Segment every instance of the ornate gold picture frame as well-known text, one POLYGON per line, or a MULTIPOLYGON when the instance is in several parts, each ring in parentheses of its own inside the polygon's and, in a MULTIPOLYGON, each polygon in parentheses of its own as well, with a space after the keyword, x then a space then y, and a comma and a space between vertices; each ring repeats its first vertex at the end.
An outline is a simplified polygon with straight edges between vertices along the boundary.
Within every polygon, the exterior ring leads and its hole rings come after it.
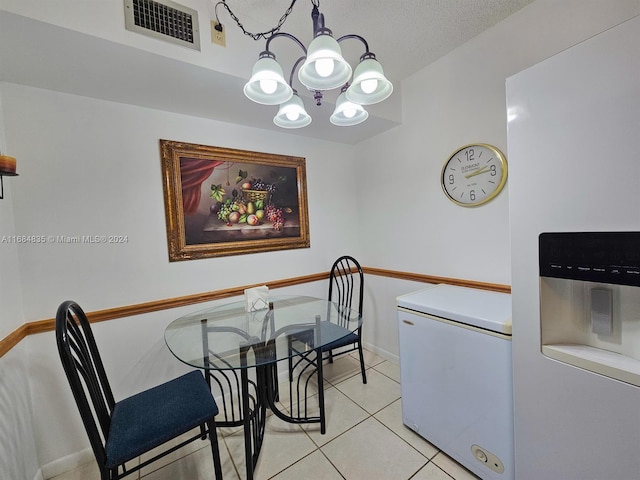
POLYGON ((186 143, 160 139, 169 260, 176 261, 300 248, 310 247, 306 185, 305 158, 186 143))

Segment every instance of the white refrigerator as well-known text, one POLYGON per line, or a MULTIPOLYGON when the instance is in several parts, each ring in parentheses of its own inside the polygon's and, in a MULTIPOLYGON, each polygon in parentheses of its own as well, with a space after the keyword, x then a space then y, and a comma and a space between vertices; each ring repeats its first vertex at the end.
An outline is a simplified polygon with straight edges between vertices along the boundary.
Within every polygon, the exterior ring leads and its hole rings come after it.
POLYGON ((507 79, 509 189, 512 266, 513 344, 516 479, 523 480, 553 479, 558 480, 640 480, 640 387, 587 363, 572 361, 570 356, 548 354, 555 346, 544 345, 546 339, 563 339, 565 335, 581 349, 620 357, 628 369, 640 368, 640 287, 602 285, 597 282, 550 280, 540 276, 539 239, 540 233, 569 232, 640 232, 640 17, 635 17, 507 79), (590 321, 590 298, 599 287, 609 290, 610 331, 598 332, 590 321))

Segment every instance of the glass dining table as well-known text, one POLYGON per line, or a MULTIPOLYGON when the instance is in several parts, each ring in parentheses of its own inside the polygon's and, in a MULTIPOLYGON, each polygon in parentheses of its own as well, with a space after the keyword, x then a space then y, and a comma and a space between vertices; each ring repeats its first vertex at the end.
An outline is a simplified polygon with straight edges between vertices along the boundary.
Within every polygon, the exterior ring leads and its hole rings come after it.
POLYGON ((320 423, 321 433, 325 433, 324 397, 322 373, 322 349, 358 329, 362 321, 359 311, 342 309, 339 305, 324 299, 306 296, 274 296, 263 309, 247 311, 245 300, 219 305, 185 315, 171 322, 165 330, 165 342, 175 357, 190 366, 202 369, 221 410, 215 422, 222 427, 243 427, 247 480, 253 479, 253 474, 263 442, 267 409, 288 423, 320 423), (279 364, 285 366, 289 385, 288 397, 279 387, 279 364), (312 409, 309 399, 317 394, 318 413, 312 409))

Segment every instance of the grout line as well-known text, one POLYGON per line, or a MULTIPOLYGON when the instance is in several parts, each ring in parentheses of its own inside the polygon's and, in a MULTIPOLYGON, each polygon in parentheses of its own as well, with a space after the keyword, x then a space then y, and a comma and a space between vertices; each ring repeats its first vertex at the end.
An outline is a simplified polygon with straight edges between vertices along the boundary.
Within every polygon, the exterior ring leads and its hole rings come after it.
MULTIPOLYGON (((415 478, 421 470, 431 463, 449 478, 455 480, 454 476, 445 470, 433 461, 440 453, 447 455, 436 447, 437 451, 431 459, 424 454, 375 416, 401 398, 395 399, 382 407, 371 413, 356 401, 350 397, 336 386, 361 374, 359 368, 353 374, 345 378, 334 384, 327 379, 324 379, 325 389, 335 388, 336 393, 344 397, 366 413, 366 416, 360 421, 345 430, 321 445, 316 444, 309 432, 304 428, 300 427, 300 429, 312 443, 315 447, 312 451, 270 476, 269 479, 273 479, 291 467, 303 461, 313 454, 319 451, 321 455, 325 458, 343 480, 347 480, 345 476, 330 459, 324 451, 325 447, 355 428, 372 418, 398 438, 425 459, 425 463, 414 473, 409 478, 409 480, 415 478)), ((237 434, 241 427, 235 429, 228 429, 233 431, 229 431, 224 436, 221 430, 217 429, 219 444, 224 443, 224 448, 227 454, 225 460, 230 461, 238 479, 243 479, 244 469, 241 475, 239 466, 234 459, 229 445, 226 439, 237 434)), ((383 359, 374 365, 365 365, 366 370, 373 370, 387 378, 399 384, 398 381, 375 368, 376 367, 388 361, 383 359)), ((195 453, 200 449, 179 457, 181 459, 195 453)), ((138 477, 142 480, 154 471, 147 473, 144 477, 138 477)), ((264 441, 268 441, 266 431, 264 441)), ((158 470, 164 469, 168 464, 159 468, 158 470)), ((200 448, 206 448, 208 445, 204 445, 200 448)), ((244 456, 238 460, 244 460, 244 456)), ((138 471, 138 476, 142 473, 138 471)), ((226 462, 222 465, 228 465, 226 462)), ((348 354, 353 358, 352 354, 348 354)), ((172 463, 179 459, 175 459, 172 463)))
POLYGON ((319 450, 319 448, 316 448, 316 449, 310 452, 299 459, 288 465, 281 470, 277 472, 273 475, 269 477, 269 480, 274 478, 291 467, 299 463, 303 460, 307 458, 311 455, 319 450))
POLYGON ((424 468, 424 466, 434 458, 440 452, 439 448, 435 455, 431 458, 430 458, 426 456, 416 448, 408 442, 397 433, 381 421, 374 416, 373 418, 388 430, 410 447, 427 460, 427 462, 420 468, 424 468))
POLYGON ((346 480, 346 478, 333 462, 328 457, 320 447, 320 452, 324 457, 330 464, 338 473, 342 478, 342 479, 346 480))

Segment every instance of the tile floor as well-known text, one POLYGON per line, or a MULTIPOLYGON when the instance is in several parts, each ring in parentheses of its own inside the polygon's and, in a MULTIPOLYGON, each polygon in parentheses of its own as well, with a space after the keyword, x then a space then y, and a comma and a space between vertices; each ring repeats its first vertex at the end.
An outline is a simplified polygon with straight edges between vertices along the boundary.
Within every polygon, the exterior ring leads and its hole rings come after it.
MULTIPOLYGON (((369 352, 365 352, 368 384, 362 384, 357 356, 352 353, 338 357, 334 363, 325 365, 325 401, 327 417, 327 433, 321 436, 318 424, 302 427, 284 422, 273 415, 268 416, 264 442, 254 477, 258 480, 335 480, 452 480, 473 480, 478 478, 402 424, 401 413, 399 367, 369 352)), ((208 441, 196 442, 126 478, 148 480, 190 480, 213 479, 213 464, 208 441)), ((238 429, 218 429, 224 480, 239 480, 245 478, 243 432, 238 429)), ((58 480, 99 480, 100 476, 94 462, 54 478, 58 480)))

